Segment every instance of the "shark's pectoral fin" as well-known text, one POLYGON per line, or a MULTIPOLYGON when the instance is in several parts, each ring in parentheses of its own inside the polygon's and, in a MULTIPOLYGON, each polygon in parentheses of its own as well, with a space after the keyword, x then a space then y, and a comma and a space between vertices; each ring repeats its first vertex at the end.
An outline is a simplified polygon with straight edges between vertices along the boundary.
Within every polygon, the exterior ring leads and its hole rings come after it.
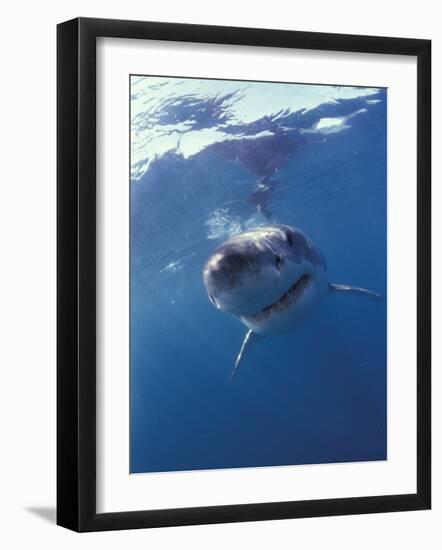
POLYGON ((349 292, 365 296, 372 299, 377 300, 384 301, 384 296, 380 294, 364 288, 351 286, 347 285, 337 284, 330 283, 329 286, 330 291, 347 292, 349 292))
POLYGON ((252 332, 252 330, 248 330, 246 334, 239 352, 236 360, 234 368, 230 377, 231 382, 238 370, 241 360, 243 359, 246 348, 250 349, 250 345, 255 342, 261 338, 258 334, 252 332))

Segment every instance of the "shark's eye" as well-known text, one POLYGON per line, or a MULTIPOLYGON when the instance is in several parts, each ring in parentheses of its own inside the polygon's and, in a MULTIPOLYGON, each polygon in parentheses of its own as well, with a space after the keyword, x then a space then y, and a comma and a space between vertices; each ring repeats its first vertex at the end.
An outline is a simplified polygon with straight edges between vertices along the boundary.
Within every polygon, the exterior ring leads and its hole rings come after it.
POLYGON ((286 234, 287 241, 291 247, 292 245, 293 247, 293 239, 291 234, 287 231, 286 234))
POLYGON ((282 256, 276 255, 274 261, 275 261, 275 265, 278 270, 279 270, 283 262, 283 261, 281 257, 282 256))
POLYGON ((216 305, 216 302, 214 298, 211 294, 208 294, 208 296, 211 302, 215 305, 216 305))

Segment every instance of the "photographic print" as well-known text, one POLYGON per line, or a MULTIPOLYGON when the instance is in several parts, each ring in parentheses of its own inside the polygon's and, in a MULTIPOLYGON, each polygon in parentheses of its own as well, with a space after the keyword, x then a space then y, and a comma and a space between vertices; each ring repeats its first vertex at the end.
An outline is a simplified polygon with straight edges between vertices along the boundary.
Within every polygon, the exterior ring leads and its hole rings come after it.
POLYGON ((336 83, 307 84, 221 80, 167 76, 130 75, 130 473, 142 473, 305 465, 387 460, 387 309, 386 304, 387 256, 387 90, 383 88, 342 86, 336 83))

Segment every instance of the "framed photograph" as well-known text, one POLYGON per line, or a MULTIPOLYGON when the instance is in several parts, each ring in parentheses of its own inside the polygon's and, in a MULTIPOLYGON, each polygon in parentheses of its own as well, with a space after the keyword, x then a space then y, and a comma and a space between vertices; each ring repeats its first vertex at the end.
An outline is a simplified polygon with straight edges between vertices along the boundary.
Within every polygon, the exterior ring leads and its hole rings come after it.
POLYGON ((58 434, 57 523, 76 532, 430 509, 431 504, 430 393, 430 40, 80 18, 58 25, 58 434))

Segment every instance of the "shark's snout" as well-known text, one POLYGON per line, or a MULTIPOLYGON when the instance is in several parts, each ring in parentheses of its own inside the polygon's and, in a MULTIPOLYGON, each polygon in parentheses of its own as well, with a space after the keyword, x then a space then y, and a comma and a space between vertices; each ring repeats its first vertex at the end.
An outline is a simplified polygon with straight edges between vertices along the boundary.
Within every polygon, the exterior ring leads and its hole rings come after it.
POLYGON ((255 292, 253 281, 260 281, 261 267, 259 254, 247 247, 235 242, 222 246, 216 250, 206 263, 203 272, 203 279, 209 299, 217 308, 230 313, 238 315, 245 311, 250 312, 254 306, 250 299, 251 293, 255 292))
POLYGON ((251 274, 258 274, 259 268, 255 260, 251 255, 232 248, 225 248, 227 249, 218 251, 210 257, 205 266, 203 274, 204 282, 207 289, 208 293, 214 296, 223 291, 234 288, 240 284, 244 275, 251 274))

